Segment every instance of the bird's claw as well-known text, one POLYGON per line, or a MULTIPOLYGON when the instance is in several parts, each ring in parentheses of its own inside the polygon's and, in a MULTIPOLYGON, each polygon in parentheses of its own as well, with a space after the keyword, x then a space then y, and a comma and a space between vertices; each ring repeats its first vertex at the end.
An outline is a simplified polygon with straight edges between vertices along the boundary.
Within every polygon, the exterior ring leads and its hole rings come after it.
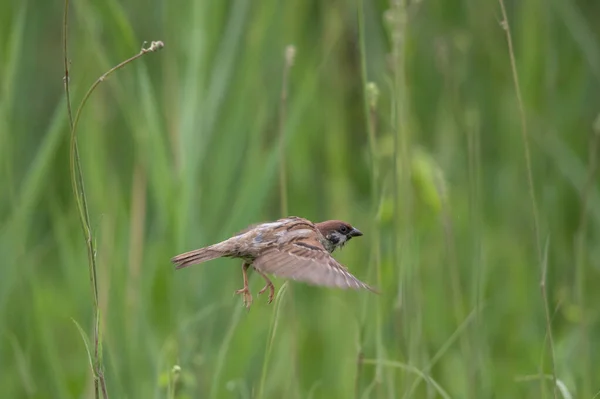
POLYGON ((269 304, 273 301, 274 297, 275 290, 274 289, 274 285, 272 284, 267 284, 259 291, 258 295, 260 295, 264 293, 268 288, 269 290, 268 304, 269 304))
POLYGON ((242 295, 243 295, 243 301, 246 308, 250 308, 250 307, 252 303, 252 296, 248 287, 247 286, 243 288, 236 291, 235 290, 235 294, 242 295))

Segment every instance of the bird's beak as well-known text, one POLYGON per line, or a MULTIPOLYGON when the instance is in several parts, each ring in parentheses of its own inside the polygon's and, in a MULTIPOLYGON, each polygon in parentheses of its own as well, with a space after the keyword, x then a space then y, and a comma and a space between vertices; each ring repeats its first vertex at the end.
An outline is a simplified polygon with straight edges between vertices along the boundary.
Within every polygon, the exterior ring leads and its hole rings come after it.
POLYGON ((355 228, 353 228, 348 235, 350 237, 355 237, 362 236, 363 234, 362 232, 355 228))

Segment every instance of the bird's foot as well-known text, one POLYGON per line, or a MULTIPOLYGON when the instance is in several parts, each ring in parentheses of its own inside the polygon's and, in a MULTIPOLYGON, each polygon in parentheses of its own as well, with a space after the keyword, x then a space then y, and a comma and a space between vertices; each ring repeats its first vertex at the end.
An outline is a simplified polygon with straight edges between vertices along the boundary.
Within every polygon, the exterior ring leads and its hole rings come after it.
POLYGON ((235 290, 235 294, 242 295, 243 295, 243 301, 246 308, 250 307, 252 303, 252 296, 248 286, 244 286, 243 288, 236 291, 235 290))
POLYGON ((258 295, 260 295, 266 291, 268 289, 269 289, 269 293, 268 302, 269 304, 273 301, 275 292, 274 285, 270 281, 259 291, 258 295))

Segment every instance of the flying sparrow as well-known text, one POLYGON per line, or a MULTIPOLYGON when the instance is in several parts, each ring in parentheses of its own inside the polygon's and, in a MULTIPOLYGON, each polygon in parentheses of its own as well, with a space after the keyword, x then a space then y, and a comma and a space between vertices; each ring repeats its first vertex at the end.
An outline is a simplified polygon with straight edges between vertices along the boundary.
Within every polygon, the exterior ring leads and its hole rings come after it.
POLYGON ((178 269, 222 257, 242 258, 243 288, 234 293, 243 295, 245 307, 250 307, 253 299, 248 286, 247 270, 251 265, 266 282, 266 286, 259 291, 259 295, 269 289, 268 304, 273 301, 275 289, 267 274, 301 281, 314 285, 357 289, 364 288, 374 292, 376 291, 352 275, 347 269, 330 255, 335 249, 343 247, 351 238, 363 235, 359 230, 344 222, 337 220, 330 220, 315 224, 306 219, 292 216, 272 222, 252 225, 236 235, 222 242, 175 256, 172 260, 178 269))

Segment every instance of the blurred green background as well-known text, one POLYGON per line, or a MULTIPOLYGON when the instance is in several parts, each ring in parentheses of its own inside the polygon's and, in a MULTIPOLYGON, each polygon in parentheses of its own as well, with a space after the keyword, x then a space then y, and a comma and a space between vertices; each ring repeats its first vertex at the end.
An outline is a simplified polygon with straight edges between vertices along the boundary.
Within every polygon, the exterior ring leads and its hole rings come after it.
MULTIPOLYGON (((600 112, 600 2, 559 0, 508 1, 507 9, 525 111, 539 221, 539 241, 535 233, 519 111, 501 10, 497 1, 415 1, 397 6, 383 1, 265 0, 151 2, 74 0, 70 8, 69 41, 72 98, 75 109, 90 85, 106 70, 138 52, 144 41, 163 40, 165 50, 142 57, 102 82, 83 111, 78 137, 97 258, 104 371, 110 398, 553 398, 552 368, 540 282, 543 256, 546 260, 548 299, 559 397, 592 398, 600 389, 599 345, 600 257, 600 184, 595 169, 594 121, 600 112), (315 220, 345 219, 366 233, 335 256, 359 278, 378 287, 383 294, 339 291, 274 280, 280 293, 272 305, 256 295, 263 281, 252 274, 253 306, 248 313, 233 292, 242 285, 239 261, 225 259, 175 272, 168 260, 178 253, 222 240, 252 223, 281 217, 280 166, 285 165, 288 213, 315 220), (282 131, 280 94, 287 45, 295 46, 296 58, 289 72, 289 93, 282 131), (285 157, 279 157, 279 137, 285 136, 285 157)), ((84 343, 72 318, 91 336, 94 316, 85 245, 70 182, 68 122, 63 87, 62 2, 11 1, 0 4, 0 388, 6 398, 93 397, 93 381, 84 343)))

